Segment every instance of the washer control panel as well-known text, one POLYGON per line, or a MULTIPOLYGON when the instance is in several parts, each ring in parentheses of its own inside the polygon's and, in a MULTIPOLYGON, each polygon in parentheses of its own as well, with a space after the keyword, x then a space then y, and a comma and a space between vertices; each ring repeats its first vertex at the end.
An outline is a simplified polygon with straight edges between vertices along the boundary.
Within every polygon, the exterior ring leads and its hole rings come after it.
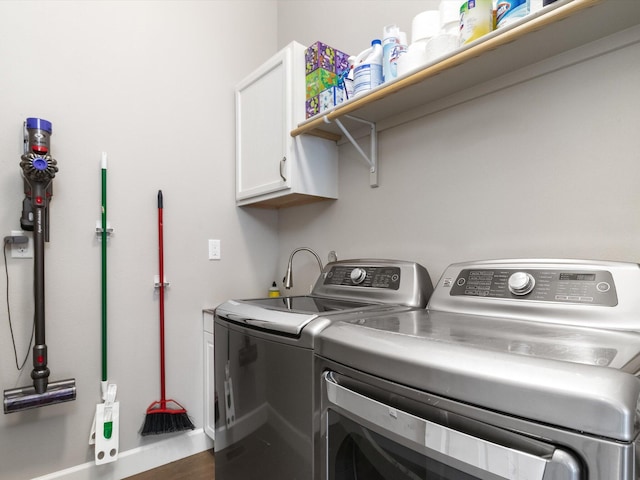
POLYGON ((572 303, 603 306, 616 306, 618 301, 612 274, 605 270, 556 270, 534 269, 462 269, 456 279, 449 279, 451 289, 450 296, 466 296, 508 299, 524 299, 547 302, 572 303))
POLYGON ((352 286, 398 290, 400 286, 401 269, 399 267, 385 266, 367 266, 363 265, 359 266, 339 265, 331 267, 324 280, 324 285, 352 286))

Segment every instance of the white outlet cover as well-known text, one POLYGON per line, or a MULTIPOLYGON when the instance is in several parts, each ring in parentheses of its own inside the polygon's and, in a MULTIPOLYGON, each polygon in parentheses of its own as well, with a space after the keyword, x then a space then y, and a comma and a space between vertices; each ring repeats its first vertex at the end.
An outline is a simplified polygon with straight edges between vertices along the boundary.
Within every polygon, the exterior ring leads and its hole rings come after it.
POLYGON ((221 257, 221 252, 220 254, 221 249, 220 240, 216 239, 209 239, 208 244, 208 256, 209 260, 219 260, 221 257))
POLYGON ((11 231, 11 236, 26 236, 29 242, 18 244, 11 244, 11 258, 33 258, 33 240, 31 235, 26 232, 22 231, 11 231))

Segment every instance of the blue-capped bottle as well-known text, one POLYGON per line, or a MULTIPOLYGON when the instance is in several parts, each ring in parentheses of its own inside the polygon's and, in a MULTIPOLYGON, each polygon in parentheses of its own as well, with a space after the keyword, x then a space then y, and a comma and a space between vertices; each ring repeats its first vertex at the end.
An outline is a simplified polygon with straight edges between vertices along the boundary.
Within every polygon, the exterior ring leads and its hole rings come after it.
POLYGON ((383 74, 382 69, 383 51, 380 39, 374 39, 371 43, 371 47, 360 53, 356 58, 354 70, 354 95, 357 96, 378 86, 383 83, 383 74))

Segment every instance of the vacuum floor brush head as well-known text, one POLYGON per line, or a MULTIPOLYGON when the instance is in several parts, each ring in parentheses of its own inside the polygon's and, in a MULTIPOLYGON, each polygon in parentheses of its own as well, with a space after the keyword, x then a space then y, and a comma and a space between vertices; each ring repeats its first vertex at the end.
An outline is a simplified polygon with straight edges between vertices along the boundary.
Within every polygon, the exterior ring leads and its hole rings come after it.
POLYGON ((7 414, 64 402, 76 400, 76 390, 75 379, 69 379, 50 383, 44 393, 37 393, 33 386, 23 387, 4 391, 4 413, 7 414))

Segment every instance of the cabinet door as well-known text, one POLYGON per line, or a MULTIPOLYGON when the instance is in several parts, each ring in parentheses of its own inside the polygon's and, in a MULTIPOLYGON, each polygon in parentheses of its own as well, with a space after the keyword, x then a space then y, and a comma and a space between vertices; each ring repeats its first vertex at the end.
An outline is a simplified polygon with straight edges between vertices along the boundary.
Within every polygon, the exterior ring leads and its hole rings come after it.
POLYGON ((289 188, 291 184, 287 156, 293 141, 289 134, 292 126, 291 113, 291 49, 284 49, 273 57, 240 84, 236 90, 236 196, 238 200, 289 188))
POLYGON ((213 323, 213 315, 205 313, 204 318, 205 324, 203 342, 204 356, 204 429, 206 434, 212 439, 214 439, 216 405, 215 392, 214 365, 214 346, 213 323))

